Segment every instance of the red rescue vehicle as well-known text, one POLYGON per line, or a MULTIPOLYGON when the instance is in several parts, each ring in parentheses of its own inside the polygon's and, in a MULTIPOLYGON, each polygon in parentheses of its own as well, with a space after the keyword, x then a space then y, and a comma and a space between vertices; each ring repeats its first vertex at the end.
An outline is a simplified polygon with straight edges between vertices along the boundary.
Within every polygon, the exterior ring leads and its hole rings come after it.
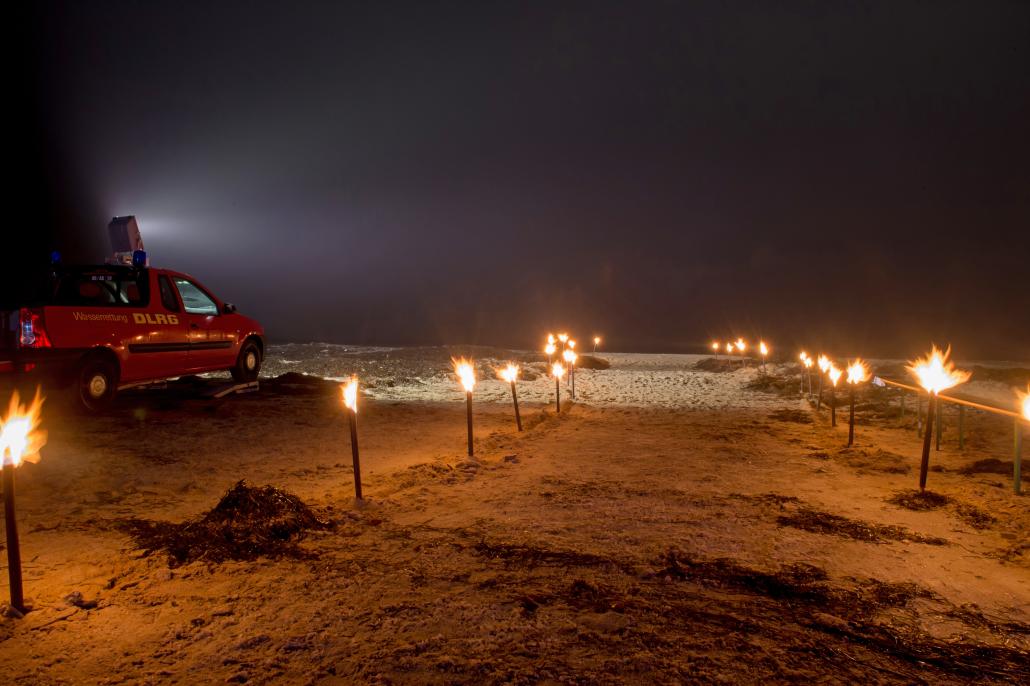
POLYGON ((238 382, 253 381, 258 377, 265 346, 263 329, 258 322, 237 312, 235 306, 219 299, 194 278, 177 271, 147 267, 145 254, 139 252, 131 265, 55 266, 47 285, 35 301, 15 310, 0 312, 0 375, 18 383, 71 386, 85 409, 98 410, 108 406, 118 390, 188 374, 228 370, 238 382))

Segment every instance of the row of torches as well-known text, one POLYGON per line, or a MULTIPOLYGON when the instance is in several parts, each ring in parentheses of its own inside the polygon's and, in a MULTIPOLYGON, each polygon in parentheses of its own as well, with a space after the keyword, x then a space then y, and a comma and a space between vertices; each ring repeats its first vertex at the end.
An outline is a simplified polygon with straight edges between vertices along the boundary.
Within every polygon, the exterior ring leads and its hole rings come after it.
MULTIPOLYGON (((561 413, 561 380, 568 374, 571 384, 571 397, 575 399, 575 367, 579 356, 575 351, 577 343, 566 332, 557 335, 549 334, 543 351, 547 355, 550 374, 555 379, 555 411, 561 413), (559 342, 561 346, 561 357, 568 366, 553 359, 558 351, 559 342)), ((347 411, 350 430, 355 489, 355 498, 362 500, 359 447, 356 424, 357 417, 358 377, 352 376, 341 388, 344 405, 347 411)), ((467 453, 470 458, 474 455, 473 392, 477 381, 474 360, 462 358, 452 358, 455 375, 466 395, 467 435, 467 453)), ((505 367, 497 369, 497 377, 510 384, 516 425, 520 433, 523 429, 519 407, 516 383, 520 373, 520 366, 510 361, 505 367)), ((595 353, 601 341, 601 336, 594 336, 593 341, 595 353)))
MULTIPOLYGON (((20 549, 15 516, 14 481, 15 469, 21 462, 38 462, 40 450, 46 441, 46 433, 40 429, 43 400, 38 391, 29 405, 23 405, 17 392, 13 392, 7 414, 0 423, 0 444, 11 607, 25 612, 21 571, 20 549)), ((930 397, 920 472, 920 489, 925 488, 934 416, 940 393, 967 381, 972 374, 958 369, 948 360, 950 351, 941 352, 935 345, 929 355, 914 361, 907 367, 930 397)), ((576 361, 576 341, 564 334, 549 334, 544 349, 555 385, 555 411, 561 413, 560 383, 568 371, 573 384, 576 361), (553 359, 558 350, 561 343, 561 357, 569 367, 553 359)), ((356 499, 362 500, 357 424, 358 380, 356 376, 341 386, 343 403, 348 411, 353 459, 356 499)), ((817 409, 821 408, 823 375, 830 379, 831 421, 836 426, 835 390, 844 373, 824 354, 814 360, 804 352, 798 357, 807 370, 808 392, 812 394, 811 367, 818 366, 820 370, 817 409)), ((466 394, 469 457, 473 455, 472 395, 476 382, 475 368, 471 359, 453 359, 455 374, 466 394)), ((849 447, 854 441, 854 388, 869 379, 869 367, 859 358, 846 367, 846 381, 851 389, 851 409, 849 423, 849 447)), ((517 428, 522 431, 516 388, 520 368, 514 363, 497 370, 498 377, 510 384, 517 428)), ((1027 394, 1020 394, 1021 420, 1030 421, 1030 386, 1027 394)), ((726 344, 726 352, 746 352, 747 344, 741 339, 726 344)), ((764 363, 771 349, 763 340, 757 347, 764 363)), ((1015 466, 1018 471, 1020 430, 1017 425, 1015 466)), ((715 341, 711 348, 718 353, 723 347, 715 341)), ((596 336, 593 340, 595 352, 602 339, 596 336)), ((1015 475, 1017 493, 1020 475, 1015 475)))

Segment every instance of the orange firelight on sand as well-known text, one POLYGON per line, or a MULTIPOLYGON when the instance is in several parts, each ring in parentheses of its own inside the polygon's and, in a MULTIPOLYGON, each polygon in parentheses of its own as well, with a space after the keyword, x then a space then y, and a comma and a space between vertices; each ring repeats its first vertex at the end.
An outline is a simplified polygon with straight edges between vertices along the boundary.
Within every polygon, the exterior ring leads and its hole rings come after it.
POLYGON ((473 424, 472 405, 473 391, 476 382, 474 366, 472 361, 464 358, 456 359, 452 358, 455 372, 466 393, 467 419, 467 440, 468 456, 472 457, 474 453, 473 424))
POLYGON ((971 373, 956 369, 954 364, 949 360, 950 354, 950 346, 944 353, 934 345, 929 355, 919 358, 905 368, 915 376, 921 386, 931 394, 938 395, 943 391, 963 383, 970 379, 971 373))
POLYGON ((11 607, 21 614, 27 611, 24 601, 20 549, 15 510, 15 469, 23 462, 38 462, 40 458, 39 452, 46 442, 46 433, 40 429, 43 399, 38 388, 34 398, 28 406, 21 405, 17 391, 12 394, 7 414, 0 422, 0 459, 2 463, 2 473, 7 551, 11 607))
POLYGON ((353 474, 356 500, 360 501, 363 499, 362 494, 359 449, 357 430, 357 416, 358 380, 357 376, 352 376, 348 382, 341 386, 341 393, 344 404, 347 410, 351 441, 353 474))

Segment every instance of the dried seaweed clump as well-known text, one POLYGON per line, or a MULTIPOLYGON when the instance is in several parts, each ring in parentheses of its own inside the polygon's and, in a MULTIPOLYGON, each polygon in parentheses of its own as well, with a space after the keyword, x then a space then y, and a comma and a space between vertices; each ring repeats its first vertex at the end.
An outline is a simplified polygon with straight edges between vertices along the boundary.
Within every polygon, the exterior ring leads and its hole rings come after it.
POLYGON ((297 496, 272 486, 252 487, 242 480, 228 490, 215 507, 199 519, 179 523, 133 519, 123 521, 120 528, 129 534, 136 545, 148 554, 162 549, 169 554, 169 565, 173 567, 197 560, 220 562, 227 560, 250 560, 260 557, 303 557, 297 543, 308 530, 329 528, 329 523, 321 520, 297 496))

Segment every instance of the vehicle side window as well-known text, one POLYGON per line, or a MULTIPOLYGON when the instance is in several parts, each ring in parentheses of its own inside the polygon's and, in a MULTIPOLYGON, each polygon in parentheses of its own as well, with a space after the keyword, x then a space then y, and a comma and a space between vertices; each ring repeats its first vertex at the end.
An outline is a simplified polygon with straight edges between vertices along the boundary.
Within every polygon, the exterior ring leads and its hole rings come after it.
POLYGON ((177 312, 180 310, 178 301, 170 281, 166 276, 160 275, 158 279, 161 299, 162 303, 166 310, 173 312, 177 312))
POLYGON ((205 293, 201 289, 191 282, 182 278, 175 278, 175 282, 183 301, 185 312, 192 314, 217 315, 218 311, 217 304, 205 293))

